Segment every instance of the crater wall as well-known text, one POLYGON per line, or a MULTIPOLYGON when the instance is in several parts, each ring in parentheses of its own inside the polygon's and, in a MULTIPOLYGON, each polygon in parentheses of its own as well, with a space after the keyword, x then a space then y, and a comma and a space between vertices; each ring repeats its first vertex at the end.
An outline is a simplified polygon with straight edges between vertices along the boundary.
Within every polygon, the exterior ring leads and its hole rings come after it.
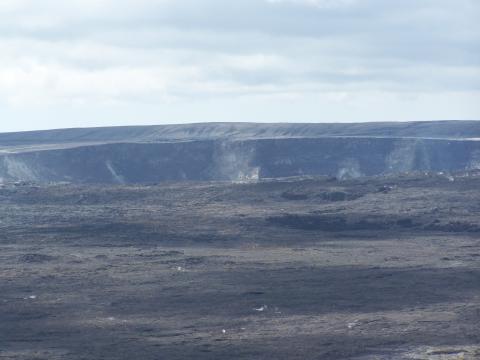
POLYGON ((438 139, 353 137, 327 137, 323 138, 293 138, 238 140, 209 140, 154 143, 114 143, 87 145, 53 149, 0 153, 0 181, 68 182, 81 183, 152 183, 165 181, 214 180, 245 181, 266 178, 312 175, 327 175, 345 178, 404 172, 419 171, 451 172, 479 168, 480 141, 438 139))

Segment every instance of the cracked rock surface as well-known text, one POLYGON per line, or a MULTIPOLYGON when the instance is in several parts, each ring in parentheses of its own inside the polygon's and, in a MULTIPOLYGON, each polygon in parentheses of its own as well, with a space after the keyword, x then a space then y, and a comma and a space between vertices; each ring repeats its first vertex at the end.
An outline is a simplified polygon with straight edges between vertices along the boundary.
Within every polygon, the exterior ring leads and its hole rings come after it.
POLYGON ((251 183, 196 182, 120 186, 4 184, 0 189, 0 359, 75 359, 395 359, 480 359, 480 177, 473 172, 453 176, 417 174, 338 181, 327 178, 299 178, 251 183))

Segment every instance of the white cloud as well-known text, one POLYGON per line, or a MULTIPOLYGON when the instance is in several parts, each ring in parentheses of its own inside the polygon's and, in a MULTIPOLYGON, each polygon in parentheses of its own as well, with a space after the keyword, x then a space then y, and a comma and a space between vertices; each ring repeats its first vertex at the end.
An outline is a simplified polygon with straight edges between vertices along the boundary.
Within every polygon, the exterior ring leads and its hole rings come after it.
POLYGON ((358 0, 266 0, 268 3, 277 4, 287 3, 301 5, 312 6, 316 8, 323 9, 330 9, 346 7, 351 6, 357 4, 358 0))
POLYGON ((137 109, 139 113, 165 106, 174 114, 183 114, 187 121, 198 120, 200 104, 216 104, 227 119, 231 111, 246 112, 245 100, 250 99, 253 112, 258 111, 260 121, 267 112, 273 120, 275 111, 288 103, 299 110, 295 117, 289 110, 277 115, 281 120, 289 113, 293 121, 310 118, 313 98, 322 104, 330 120, 344 119, 348 110, 352 122, 358 117, 369 118, 367 111, 381 113, 378 107, 350 107, 361 99, 376 99, 391 104, 392 112, 405 113, 403 106, 410 93, 425 109, 417 113, 438 115, 433 99, 444 99, 445 94, 453 94, 452 110, 443 113, 479 118, 480 109, 473 105, 460 109, 460 98, 471 99, 480 91, 480 28, 474 15, 480 13, 480 4, 473 0, 407 0, 395 3, 376 0, 248 0, 226 2, 222 0, 45 0, 2 0, 0 4, 0 105, 5 115, 28 113, 28 109, 47 106, 62 109, 58 116, 70 117, 68 106, 103 109, 102 117, 122 118, 124 108, 137 109), (271 113, 262 108, 275 103, 271 113), (237 109, 231 109, 236 100, 240 104, 237 109))

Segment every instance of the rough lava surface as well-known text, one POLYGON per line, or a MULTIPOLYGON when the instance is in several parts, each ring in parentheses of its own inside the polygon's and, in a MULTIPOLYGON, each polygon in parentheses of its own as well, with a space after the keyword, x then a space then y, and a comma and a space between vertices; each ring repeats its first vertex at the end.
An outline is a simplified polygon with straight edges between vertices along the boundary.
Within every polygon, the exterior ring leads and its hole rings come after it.
POLYGON ((346 124, 209 124, 61 130, 0 134, 0 359, 7 360, 308 359, 335 360, 479 360, 480 354, 480 121, 346 124))
POLYGON ((97 185, 8 183, 0 186, 0 358, 10 360, 49 359, 331 359, 425 359, 480 359, 480 173, 470 171, 453 174, 420 173, 341 180, 329 177, 291 178, 242 183, 222 182, 180 182, 151 185, 97 185))

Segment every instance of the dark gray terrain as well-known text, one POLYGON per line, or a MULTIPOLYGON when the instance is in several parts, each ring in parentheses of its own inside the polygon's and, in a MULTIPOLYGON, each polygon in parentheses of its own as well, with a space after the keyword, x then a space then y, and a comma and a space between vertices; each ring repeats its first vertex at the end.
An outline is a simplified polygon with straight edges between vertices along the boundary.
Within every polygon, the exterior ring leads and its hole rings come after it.
POLYGON ((451 174, 421 173, 341 180, 329 177, 295 178, 242 183, 214 182, 194 182, 135 185, 4 184, 0 189, 0 359, 283 359, 434 359, 480 359, 480 173, 473 171, 451 174))
POLYGON ((343 178, 349 178, 414 171, 460 171, 480 168, 480 121, 445 121, 437 122, 334 124, 295 124, 211 123, 203 124, 59 130, 0 134, 0 182, 17 181, 125 184, 191 180, 200 181, 232 180, 237 181, 296 176, 327 175, 343 178))
POLYGON ((0 360, 192 359, 451 360, 480 358, 480 121, 350 124, 206 124, 61 130, 0 134, 0 360))

